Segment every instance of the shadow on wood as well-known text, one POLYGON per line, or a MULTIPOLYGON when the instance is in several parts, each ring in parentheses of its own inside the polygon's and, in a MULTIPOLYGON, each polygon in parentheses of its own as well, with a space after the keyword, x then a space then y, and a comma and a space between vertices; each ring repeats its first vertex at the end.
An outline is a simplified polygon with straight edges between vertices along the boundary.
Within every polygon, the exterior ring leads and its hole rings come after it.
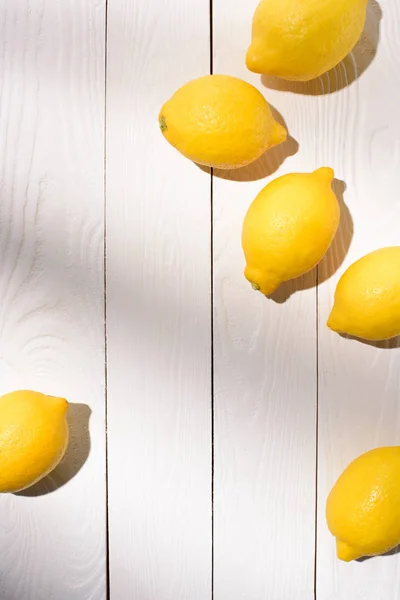
POLYGON ((52 492, 66 484, 69 481, 80 471, 89 456, 91 443, 90 442, 89 423, 91 412, 90 408, 84 404, 69 404, 67 416, 70 437, 68 447, 65 456, 61 462, 52 473, 31 487, 16 494, 19 496, 32 497, 41 496, 52 492))
MULTIPOLYGON (((392 556, 400 553, 400 545, 399 545, 394 548, 383 554, 376 556, 381 557, 392 556)), ((375 558, 375 556, 366 556, 355 560, 357 561, 355 562, 359 562, 361 563, 371 559, 375 558)))
POLYGON ((281 304, 287 301, 291 295, 298 291, 305 290, 320 284, 329 279, 341 266, 348 252, 353 236, 354 229, 352 216, 344 200, 343 195, 347 186, 342 180, 334 179, 332 186, 340 206, 340 220, 337 232, 327 252, 317 267, 308 273, 296 279, 285 282, 272 294, 268 297, 277 303, 281 304))
POLYGON ((333 93, 350 85, 359 78, 372 62, 376 54, 379 41, 379 34, 380 22, 382 18, 382 11, 379 4, 374 0, 369 0, 367 8, 367 15, 364 29, 357 44, 349 55, 345 57, 341 63, 331 70, 318 78, 307 82, 293 82, 265 75, 261 78, 263 84, 268 88, 283 91, 288 91, 299 94, 308 95, 320 95, 333 93))
POLYGON ((341 337, 345 339, 356 341, 360 343, 380 349, 389 350, 400 348, 400 335, 393 338, 386 340, 373 341, 360 338, 346 334, 340 334, 341 337))
MULTIPOLYGON (((244 182, 259 180, 270 176, 276 172, 282 164, 286 158, 297 153, 299 146, 298 142, 288 134, 287 140, 283 143, 268 150, 258 159, 247 166, 236 169, 213 169, 213 176, 231 181, 244 182)), ((274 118, 288 130, 287 126, 282 116, 274 107, 270 106, 274 118)), ((197 165, 202 170, 210 174, 212 170, 208 166, 197 165)))

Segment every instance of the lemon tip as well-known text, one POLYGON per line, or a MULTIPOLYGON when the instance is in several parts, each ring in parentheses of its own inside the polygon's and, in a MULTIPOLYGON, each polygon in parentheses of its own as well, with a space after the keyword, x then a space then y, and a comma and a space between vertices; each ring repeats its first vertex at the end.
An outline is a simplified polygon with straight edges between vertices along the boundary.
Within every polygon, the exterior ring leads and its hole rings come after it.
POLYGON ((320 176, 325 180, 331 182, 332 182, 334 178, 334 170, 330 167, 321 167, 313 172, 315 173, 313 174, 320 176))
POLYGON ((257 73, 261 72, 259 70, 257 56, 254 48, 254 44, 252 43, 251 43, 247 50, 245 63, 246 61, 246 67, 252 72, 257 73))
POLYGON ((326 322, 327 327, 333 331, 337 333, 343 333, 343 328, 342 330, 341 324, 337 317, 337 314, 334 306, 326 322))
POLYGON ((326 323, 327 327, 332 330, 334 330, 334 325, 332 317, 332 315, 330 315, 327 320, 326 323))
POLYGON ((64 415, 67 411, 69 404, 67 400, 63 397, 53 396, 49 396, 51 399, 53 403, 55 410, 60 411, 64 415))
POLYGON ((341 560, 345 562, 349 562, 363 556, 363 553, 358 550, 345 542, 341 540, 337 539, 336 542, 336 549, 337 557, 341 560))
POLYGON ((272 136, 272 144, 277 145, 286 141, 287 139, 288 133, 285 127, 278 122, 279 121, 274 121, 272 136))

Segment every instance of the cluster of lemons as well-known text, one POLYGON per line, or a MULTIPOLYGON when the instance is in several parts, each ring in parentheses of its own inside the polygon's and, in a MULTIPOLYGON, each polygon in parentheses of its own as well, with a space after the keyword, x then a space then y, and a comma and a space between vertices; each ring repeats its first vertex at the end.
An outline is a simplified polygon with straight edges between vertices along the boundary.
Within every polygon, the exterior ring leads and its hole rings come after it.
MULTIPOLYGON (((244 219, 242 241, 246 262, 245 275, 255 289, 268 296, 283 282, 298 277, 318 264, 330 246, 339 224, 340 206, 332 189, 333 169, 322 167, 311 173, 292 173, 271 181, 253 201, 244 219)), ((240 168, 259 158, 266 150, 287 140, 287 130, 275 120, 263 95, 248 83, 226 75, 210 75, 187 83, 163 106, 159 118, 159 125, 166 139, 186 157, 200 164, 222 169, 240 168)), ((247 54, 247 66, 252 71, 298 81, 306 81, 318 76, 337 65, 354 47, 364 27, 367 0, 263 0, 254 14, 252 41, 247 54)), ((337 540, 338 557, 347 561, 363 556, 385 552, 400 543, 400 446, 372 450, 353 461, 337 481, 327 501, 327 524, 337 540)), ((19 391, 0 397, 0 492, 17 492, 36 483, 55 468, 64 455, 68 444, 67 401, 30 391, 19 391)), ((400 246, 378 250, 357 261, 344 273, 337 286, 334 306, 327 323, 333 330, 372 340, 387 339, 400 334, 400 246)))
MULTIPOLYGON (((254 289, 268 296, 283 282, 296 278, 314 268, 326 253, 337 231, 340 218, 340 206, 332 188, 334 173, 330 167, 322 167, 311 173, 292 173, 275 179, 262 189, 249 208, 243 222, 242 245, 246 260, 245 276, 254 289)), ((208 75, 186 83, 162 106, 158 124, 167 141, 186 157, 199 164, 219 169, 238 169, 253 162, 269 149, 287 140, 287 131, 274 117, 263 95, 248 83, 227 75, 208 75)), ((367 0, 266 0, 261 0, 253 17, 252 39, 245 61, 250 71, 294 81, 307 81, 319 76, 335 66, 352 50, 361 35, 366 18, 367 0)), ((338 480, 327 501, 327 519, 329 528, 337 539, 337 556, 346 562, 365 555, 381 554, 400 543, 400 446, 374 449, 353 461, 338 480)), ((359 259, 342 276, 336 288, 334 304, 327 324, 334 331, 369 340, 389 339, 400 334, 400 246, 379 249, 359 259)))

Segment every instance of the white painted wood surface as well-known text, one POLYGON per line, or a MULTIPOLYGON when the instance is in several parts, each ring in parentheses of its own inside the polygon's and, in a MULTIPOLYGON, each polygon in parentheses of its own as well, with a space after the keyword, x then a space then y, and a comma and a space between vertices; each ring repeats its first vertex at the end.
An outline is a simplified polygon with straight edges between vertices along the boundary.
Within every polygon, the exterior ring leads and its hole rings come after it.
POLYGON ((232 74, 248 81, 260 89, 274 108, 283 116, 292 139, 266 154, 261 161, 236 173, 214 177, 214 270, 215 402, 215 503, 214 564, 215 600, 312 599, 314 583, 316 397, 316 272, 311 273, 297 282, 282 286, 271 301, 254 291, 243 276, 244 260, 241 244, 241 227, 248 206, 260 190, 275 176, 293 171, 311 170, 317 165, 313 151, 314 133, 310 128, 308 100, 265 88, 258 76, 248 72, 244 63, 254 5, 243 2, 231 4, 228 12, 225 0, 214 0, 214 72, 232 74))
POLYGON ((182 157, 162 139, 157 120, 162 104, 188 79, 207 73, 209 69, 209 11, 207 2, 169 0, 163 7, 146 1, 111 0, 108 13, 107 141, 107 307, 108 389, 110 578, 111 596, 119 600, 211 600, 211 375, 210 176, 182 157))
POLYGON ((103 257, 104 193, 104 58, 105 4, 89 1, 1 0, 0 5, 0 392, 28 388, 65 396, 72 404, 69 413, 71 440, 65 460, 52 475, 33 488, 17 495, 3 495, 0 499, 0 600, 103 600, 106 596, 106 504, 105 483, 103 257))
POLYGON ((184 159, 164 141, 158 130, 157 116, 162 103, 185 81, 210 71, 210 6, 208 0, 169 0, 162 6, 142 0, 108 0, 108 30, 105 0, 1 0, 0 5, 0 393, 25 386, 65 396, 73 403, 69 417, 73 441, 62 465, 40 485, 23 494, 0 497, 0 600, 299 600, 397 600, 400 574, 399 554, 349 564, 339 563, 324 517, 326 495, 342 470, 355 456, 377 445, 399 444, 399 343, 371 346, 339 337, 325 327, 338 277, 351 262, 373 248, 399 243, 399 55, 400 10, 395 0, 370 0, 366 30, 354 53, 332 72, 309 84, 277 83, 247 72, 244 61, 255 3, 212 1, 213 71, 239 76, 256 85, 285 120, 291 139, 254 165, 238 172, 212 176, 184 159), (240 236, 243 217, 254 196, 272 178, 291 171, 311 170, 323 164, 334 167, 342 206, 341 228, 333 246, 317 272, 283 287, 271 301, 254 292, 244 278, 240 236), (107 335, 108 499, 106 495, 104 286, 103 253, 105 216, 107 231, 107 335), (107 208, 104 216, 105 166, 107 208), (109 544, 107 556, 107 505, 109 544))

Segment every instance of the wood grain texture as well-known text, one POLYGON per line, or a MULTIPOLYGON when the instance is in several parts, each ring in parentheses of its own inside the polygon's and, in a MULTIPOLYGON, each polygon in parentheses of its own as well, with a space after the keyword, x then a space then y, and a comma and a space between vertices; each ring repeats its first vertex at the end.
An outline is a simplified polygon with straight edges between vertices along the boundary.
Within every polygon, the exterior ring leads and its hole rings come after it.
POLYGON ((208 2, 169 0, 162 8, 145 0, 109 0, 107 107, 107 307, 110 549, 110 575, 111 597, 120 600, 206 600, 211 598, 211 385, 210 176, 177 153, 162 137, 156 120, 162 105, 185 81, 209 72, 209 21, 208 2))
POLYGON ((18 495, 5 495, 0 498, 0 599, 8 600, 104 600, 106 592, 106 531, 104 409, 103 222, 104 186, 104 2, 94 3, 88 0, 56 2, 41 0, 3 0, 0 4, 0 388, 1 394, 14 389, 28 388, 66 397, 72 404, 69 413, 71 441, 63 464, 39 485, 18 495))
MULTIPOLYGON (((398 113, 400 91, 398 83, 400 42, 399 38, 400 8, 394 0, 382 1, 379 8, 375 2, 369 4, 369 14, 365 34, 353 61, 341 66, 336 71, 338 78, 351 81, 350 85, 328 96, 317 98, 316 128, 329 134, 320 140, 318 155, 330 162, 346 185, 344 197, 354 222, 354 237, 342 267, 335 275, 321 286, 319 308, 320 337, 319 346, 320 365, 319 378, 319 482, 317 599, 324 600, 355 598, 365 600, 385 599, 396 600, 399 593, 400 563, 398 554, 345 564, 336 560, 334 542, 325 525, 325 504, 327 495, 337 478, 350 461, 362 453, 377 446, 399 444, 400 408, 400 382, 399 378, 400 352, 397 341, 374 345, 345 339, 328 330, 325 323, 332 305, 337 279, 350 264, 368 252, 380 247, 400 244, 398 191, 400 186, 399 160, 400 128, 398 113), (360 66, 359 60, 369 56, 369 64, 360 66), (359 73, 359 78, 353 82, 355 67, 359 73)), ((341 232, 341 246, 348 245, 351 227, 350 222, 341 232)), ((337 255, 331 254, 331 268, 337 263, 337 255)))
POLYGON ((214 564, 215 600, 259 600, 267 598, 273 600, 310 600, 314 598, 314 569, 316 410, 316 271, 298 281, 282 286, 271 300, 253 291, 243 275, 244 259, 241 247, 241 226, 248 206, 264 185, 275 177, 288 172, 310 170, 317 166, 313 148, 315 139, 308 98, 295 98, 293 94, 266 89, 258 76, 246 72, 244 60, 250 37, 253 3, 226 4, 223 0, 214 0, 214 72, 231 74, 243 78, 259 88, 270 102, 283 116, 292 137, 283 145, 271 151, 250 167, 225 174, 217 172, 214 178, 214 209, 215 437, 214 564))

